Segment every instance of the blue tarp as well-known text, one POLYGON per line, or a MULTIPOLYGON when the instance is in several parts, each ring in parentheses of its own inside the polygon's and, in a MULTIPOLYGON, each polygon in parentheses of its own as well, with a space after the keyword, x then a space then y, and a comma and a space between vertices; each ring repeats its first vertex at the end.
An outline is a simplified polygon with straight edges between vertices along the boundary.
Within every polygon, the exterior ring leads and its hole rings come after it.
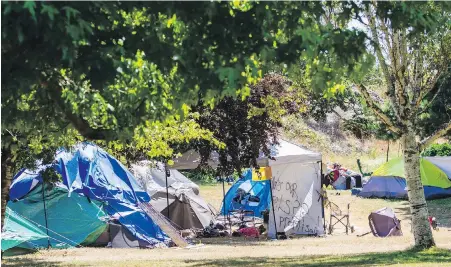
POLYGON ((262 217, 261 212, 269 208, 271 202, 270 183, 269 181, 252 181, 252 172, 250 168, 244 172, 242 176, 228 191, 225 196, 223 205, 221 209, 221 214, 225 215, 229 214, 233 210, 251 210, 254 212, 254 216, 258 217, 262 217), (241 199, 237 203, 237 194, 240 188, 242 190, 246 193, 250 193, 243 199, 241 199), (254 197, 258 197, 259 202, 252 201, 253 199, 248 200, 250 196, 254 197))
MULTIPOLYGON (((74 193, 80 194, 92 200, 99 201, 108 215, 115 217, 123 225, 134 235, 139 239, 145 242, 152 244, 169 241, 169 237, 138 207, 138 202, 150 202, 150 197, 145 190, 140 187, 131 173, 117 160, 102 149, 90 143, 78 144, 72 151, 60 151, 56 156, 55 170, 61 175, 63 183, 70 195, 74 193)), ((33 189, 33 183, 37 180, 39 184, 42 180, 39 173, 27 170, 24 170, 17 174, 11 187, 10 195, 11 199, 17 199, 22 197, 33 189)))

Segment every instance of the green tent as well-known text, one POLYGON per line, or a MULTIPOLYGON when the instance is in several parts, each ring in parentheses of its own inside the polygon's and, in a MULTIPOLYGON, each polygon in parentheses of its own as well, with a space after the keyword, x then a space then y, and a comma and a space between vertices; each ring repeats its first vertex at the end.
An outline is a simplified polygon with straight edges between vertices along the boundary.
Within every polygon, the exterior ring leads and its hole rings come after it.
POLYGON ((5 217, 5 226, 2 233, 1 246, 2 251, 4 251, 17 246, 23 243, 27 243, 27 246, 35 246, 33 242, 34 241, 42 239, 47 239, 48 237, 44 232, 35 225, 9 208, 7 206, 5 217))
MULTIPOLYGON (((420 168, 421 178, 424 188, 426 198, 428 199, 451 196, 451 177, 448 173, 448 170, 443 168, 448 161, 451 166, 451 157, 441 157, 439 161, 429 157, 420 159, 420 168)), ((403 157, 399 157, 391 160, 382 165, 372 173, 372 177, 384 177, 388 178, 395 177, 405 178, 404 165, 403 157)))
POLYGON ((5 229, 9 229, 10 233, 21 233, 19 234, 11 235, 8 245, 4 247, 2 238, 2 251, 12 247, 16 247, 28 249, 41 248, 47 248, 49 245, 53 248, 66 248, 81 245, 88 245, 94 243, 107 226, 108 217, 104 211, 101 203, 90 199, 77 193, 72 193, 69 197, 66 189, 56 185, 54 186, 46 184, 44 191, 42 184, 39 184, 21 199, 13 201, 9 201, 7 206, 10 210, 11 214, 15 214, 29 225, 33 226, 33 230, 38 229, 41 235, 32 235, 33 239, 29 242, 24 242, 21 238, 28 238, 28 234, 22 235, 22 227, 12 220, 5 220, 5 229), (47 233, 42 236, 43 232, 47 233))

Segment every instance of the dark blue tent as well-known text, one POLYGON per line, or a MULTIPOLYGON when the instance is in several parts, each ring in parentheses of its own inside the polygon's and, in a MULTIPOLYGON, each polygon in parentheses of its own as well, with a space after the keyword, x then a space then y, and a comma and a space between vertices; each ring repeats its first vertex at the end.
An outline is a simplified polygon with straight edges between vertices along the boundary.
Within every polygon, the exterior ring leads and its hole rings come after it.
POLYGON ((270 202, 271 204, 270 182, 269 180, 263 181, 252 181, 252 171, 253 170, 249 169, 244 172, 242 176, 228 191, 225 196, 223 205, 221 209, 221 214, 225 215, 229 214, 232 210, 251 210, 254 212, 254 216, 258 217, 262 217, 261 212, 269 208, 270 202))
POLYGON ((365 197, 388 198, 394 198, 403 199, 407 198, 407 187, 406 180, 403 178, 395 176, 372 176, 369 180, 364 186, 360 192, 358 196, 365 197))
MULTIPOLYGON (((102 149, 92 144, 85 143, 77 145, 72 151, 61 151, 56 154, 56 163, 53 167, 62 176, 62 184, 59 186, 64 188, 70 198, 71 194, 81 195, 102 205, 104 211, 111 217, 115 218, 133 234, 137 239, 149 244, 154 245, 162 242, 167 243, 171 240, 152 220, 138 205, 138 203, 150 201, 150 196, 137 183, 135 179, 129 171, 117 160, 102 149)), ((21 170, 15 177, 11 186, 10 195, 10 200, 17 200, 24 197, 35 188, 42 183, 42 178, 38 171, 21 170)), ((67 228, 77 229, 76 220, 74 220, 74 225, 66 225, 67 228)))

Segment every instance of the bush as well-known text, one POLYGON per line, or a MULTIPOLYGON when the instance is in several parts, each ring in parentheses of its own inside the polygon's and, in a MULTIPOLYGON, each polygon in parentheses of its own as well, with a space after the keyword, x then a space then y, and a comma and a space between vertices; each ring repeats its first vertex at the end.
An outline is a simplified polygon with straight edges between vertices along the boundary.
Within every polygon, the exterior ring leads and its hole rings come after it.
POLYGON ((427 148, 422 154, 422 156, 451 156, 451 143, 445 143, 443 144, 434 144, 427 148))

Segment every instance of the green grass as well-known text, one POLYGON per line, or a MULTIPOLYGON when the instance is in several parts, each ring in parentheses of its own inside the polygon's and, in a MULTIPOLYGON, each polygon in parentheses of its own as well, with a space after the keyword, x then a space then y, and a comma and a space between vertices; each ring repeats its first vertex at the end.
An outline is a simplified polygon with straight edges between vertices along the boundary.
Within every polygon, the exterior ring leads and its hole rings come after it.
POLYGON ((336 266, 385 266, 389 265, 402 266, 450 266, 451 262, 451 251, 443 249, 434 248, 422 251, 409 250, 384 253, 370 253, 340 256, 333 255, 321 256, 276 257, 254 257, 223 259, 216 259, 160 261, 141 260, 111 261, 100 259, 94 262, 90 261, 75 261, 62 263, 50 260, 39 260, 27 258, 27 259, 20 258, 3 261, 3 266, 36 266, 40 267, 49 266, 149 266, 209 266, 213 267, 218 266, 308 266, 308 267, 321 266, 329 267, 336 266))
POLYGON ((433 248, 428 250, 418 252, 413 250, 390 252, 392 253, 372 253, 352 255, 342 256, 312 256, 273 258, 269 257, 263 258, 230 259, 207 261, 198 261, 186 262, 192 266, 282 266, 307 266, 311 267, 318 266, 337 266, 370 266, 391 265, 396 264, 399 266, 423 266, 427 265, 436 266, 440 265, 447 266, 451 264, 451 250, 433 248))

